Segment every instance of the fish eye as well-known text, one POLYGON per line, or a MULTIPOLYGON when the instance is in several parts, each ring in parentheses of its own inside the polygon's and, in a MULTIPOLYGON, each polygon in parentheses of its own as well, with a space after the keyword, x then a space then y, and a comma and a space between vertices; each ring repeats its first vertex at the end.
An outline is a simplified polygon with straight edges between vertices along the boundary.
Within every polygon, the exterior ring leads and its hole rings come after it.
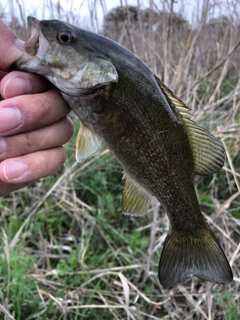
POLYGON ((75 35, 71 32, 63 32, 59 34, 58 37, 59 42, 63 44, 67 44, 71 43, 75 41, 75 35))

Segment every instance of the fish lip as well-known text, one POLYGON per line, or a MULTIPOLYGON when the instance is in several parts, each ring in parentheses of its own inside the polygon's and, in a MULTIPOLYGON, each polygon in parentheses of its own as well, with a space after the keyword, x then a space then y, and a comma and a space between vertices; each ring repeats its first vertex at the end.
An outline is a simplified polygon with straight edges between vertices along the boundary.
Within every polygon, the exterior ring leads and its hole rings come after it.
POLYGON ((25 52, 29 55, 34 56, 38 53, 39 45, 39 39, 41 31, 41 28, 40 21, 35 18, 31 16, 28 16, 27 18, 28 24, 28 28, 29 36, 27 40, 26 41, 24 48, 25 52))

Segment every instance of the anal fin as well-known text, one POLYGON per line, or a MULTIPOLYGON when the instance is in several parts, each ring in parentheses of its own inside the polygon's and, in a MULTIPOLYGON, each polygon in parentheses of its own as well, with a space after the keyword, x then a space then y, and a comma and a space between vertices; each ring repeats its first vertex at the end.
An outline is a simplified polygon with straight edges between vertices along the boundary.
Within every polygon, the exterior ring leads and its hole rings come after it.
POLYGON ((122 199, 122 209, 124 214, 129 215, 140 216, 146 214, 149 209, 151 205, 151 202, 152 196, 143 188, 135 181, 128 176, 129 175, 124 174, 125 183, 124 185, 124 189, 122 199))

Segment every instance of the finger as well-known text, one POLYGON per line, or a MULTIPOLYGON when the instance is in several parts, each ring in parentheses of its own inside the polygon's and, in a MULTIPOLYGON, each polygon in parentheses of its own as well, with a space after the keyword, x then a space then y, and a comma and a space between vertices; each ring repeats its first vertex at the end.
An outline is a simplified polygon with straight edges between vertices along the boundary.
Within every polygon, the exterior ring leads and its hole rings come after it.
POLYGON ((0 51, 0 70, 4 71, 8 71, 16 60, 22 56, 22 51, 18 49, 20 48, 21 50, 22 45, 22 41, 20 41, 10 28, 1 20, 0 21, 0 31, 1 29, 0 38, 0 44, 1 42, 0 51))
POLYGON ((5 196, 12 192, 22 188, 26 186, 26 184, 7 184, 1 181, 0 182, 0 197, 5 196))
POLYGON ((11 98, 0 102, 0 135, 5 136, 37 129, 48 125, 59 120, 65 116, 71 111, 67 104, 63 99, 60 93, 57 89, 52 89, 42 94, 25 95, 11 98))
POLYGON ((36 152, 19 157, 14 158, 5 160, 0 163, 0 180, 6 183, 14 184, 23 183, 28 183, 53 174, 61 167, 64 162, 66 158, 66 151, 62 146, 57 148, 51 149, 36 152))
MULTIPOLYGON (((7 72, 4 72, 0 70, 0 80, 5 76, 7 75, 7 72)), ((1 94, 0 96, 1 98, 1 94)))
POLYGON ((65 117, 57 122, 49 126, 36 130, 30 132, 24 133, 18 135, 8 136, 4 138, 0 136, 0 161, 10 158, 16 157, 37 151, 44 150, 57 147, 62 145, 66 143, 71 137, 73 133, 73 126, 72 122, 69 118, 65 117))
POLYGON ((0 84, 0 94, 4 99, 9 98, 20 95, 29 94, 39 93, 44 92, 53 86, 52 85, 51 83, 42 77, 36 74, 34 74, 18 71, 14 71, 9 73, 8 73, 2 80, 0 84))

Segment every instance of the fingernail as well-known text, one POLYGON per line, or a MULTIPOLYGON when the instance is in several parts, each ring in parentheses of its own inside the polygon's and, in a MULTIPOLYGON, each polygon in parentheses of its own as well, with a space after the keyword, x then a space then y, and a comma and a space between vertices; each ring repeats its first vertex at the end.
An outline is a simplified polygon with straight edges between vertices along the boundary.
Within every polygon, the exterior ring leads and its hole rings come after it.
POLYGON ((9 181, 19 178, 24 175, 27 171, 27 167, 26 163, 20 160, 9 160, 4 164, 3 169, 3 173, 5 178, 9 181))
POLYGON ((7 145, 5 139, 0 137, 0 156, 6 151, 7 147, 7 145))
POLYGON ((3 88, 2 93, 4 98, 8 98, 13 97, 19 95, 28 94, 32 92, 32 86, 29 80, 21 78, 11 78, 7 80, 3 88))
POLYGON ((21 40, 18 38, 17 38, 14 43, 17 48, 22 51, 24 47, 25 42, 21 40))
POLYGON ((18 109, 13 107, 11 108, 0 108, 0 124, 1 122, 0 129, 0 133, 1 133, 14 129, 18 127, 22 124, 23 119, 22 115, 18 109))

